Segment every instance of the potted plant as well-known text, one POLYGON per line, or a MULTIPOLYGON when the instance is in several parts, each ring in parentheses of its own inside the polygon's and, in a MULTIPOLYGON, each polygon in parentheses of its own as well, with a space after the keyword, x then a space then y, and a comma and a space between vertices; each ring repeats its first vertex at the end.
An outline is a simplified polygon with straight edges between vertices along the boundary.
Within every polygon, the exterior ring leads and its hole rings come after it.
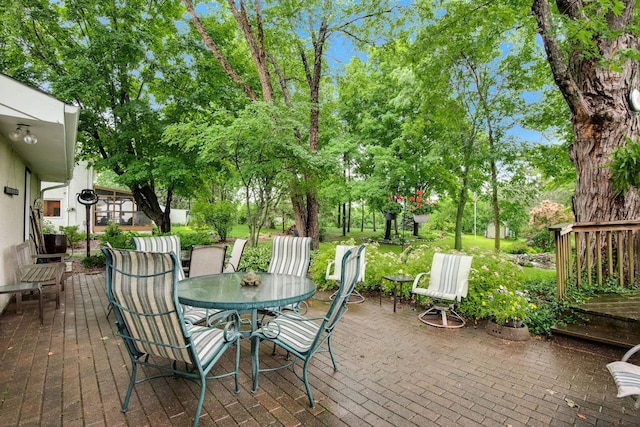
POLYGON ((413 215, 414 222, 419 223, 424 223, 429 221, 429 215, 433 210, 436 203, 427 199, 423 199, 423 193, 421 190, 417 190, 415 195, 410 196, 408 199, 409 203, 408 205, 408 209, 413 215))
POLYGON ((487 327, 487 332, 507 339, 516 340, 525 340, 529 338, 528 329, 526 325, 537 305, 530 302, 527 291, 511 290, 502 284, 496 290, 485 293, 481 293, 482 299, 482 303, 481 311, 485 316, 493 319, 487 327))
POLYGON ((393 196, 391 195, 387 197, 387 201, 383 207, 383 211, 385 212, 385 216, 386 220, 392 220, 396 218, 397 214, 403 212, 403 207, 402 203, 403 199, 402 196, 393 196))
POLYGON ((42 230, 45 247, 45 251, 49 254, 66 253, 67 249, 67 237, 64 233, 60 233, 56 232, 55 227, 52 222, 44 220, 42 226, 42 230))

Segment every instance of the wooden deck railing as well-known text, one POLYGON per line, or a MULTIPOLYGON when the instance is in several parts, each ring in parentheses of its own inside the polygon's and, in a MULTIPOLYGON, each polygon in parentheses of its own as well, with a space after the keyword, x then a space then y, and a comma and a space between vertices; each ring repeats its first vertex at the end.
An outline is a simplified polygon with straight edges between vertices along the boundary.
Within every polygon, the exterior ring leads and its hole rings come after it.
POLYGON ((553 232, 556 250, 557 292, 559 299, 564 296, 570 283, 574 283, 579 288, 585 279, 589 285, 596 284, 601 287, 606 279, 608 283, 613 282, 620 286, 627 286, 634 283, 639 277, 638 270, 640 266, 640 221, 618 221, 602 223, 580 223, 556 225, 548 228, 553 232))

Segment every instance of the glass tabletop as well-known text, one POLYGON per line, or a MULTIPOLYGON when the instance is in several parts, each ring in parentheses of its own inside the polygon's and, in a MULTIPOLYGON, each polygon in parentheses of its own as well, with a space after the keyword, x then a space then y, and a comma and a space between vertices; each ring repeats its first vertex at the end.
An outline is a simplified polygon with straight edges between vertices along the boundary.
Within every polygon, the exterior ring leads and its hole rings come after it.
POLYGON ((257 286, 242 286, 241 282, 244 272, 215 274, 184 279, 178 283, 178 299, 183 304, 204 308, 246 310, 284 306, 305 300, 314 295, 316 290, 316 284, 311 280, 305 277, 278 274, 262 273, 257 273, 261 280, 261 284, 257 286))

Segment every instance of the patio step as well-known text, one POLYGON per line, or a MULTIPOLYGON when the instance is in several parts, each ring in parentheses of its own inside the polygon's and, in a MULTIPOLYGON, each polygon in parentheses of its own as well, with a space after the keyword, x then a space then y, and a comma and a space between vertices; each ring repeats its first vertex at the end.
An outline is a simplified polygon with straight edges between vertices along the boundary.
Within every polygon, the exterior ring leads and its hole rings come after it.
POLYGON ((640 299, 637 295, 621 297, 613 294, 604 294, 592 299, 586 303, 574 307, 562 317, 571 323, 564 325, 556 324, 552 329, 552 333, 560 335, 566 335, 592 341, 628 348, 640 343, 640 299))

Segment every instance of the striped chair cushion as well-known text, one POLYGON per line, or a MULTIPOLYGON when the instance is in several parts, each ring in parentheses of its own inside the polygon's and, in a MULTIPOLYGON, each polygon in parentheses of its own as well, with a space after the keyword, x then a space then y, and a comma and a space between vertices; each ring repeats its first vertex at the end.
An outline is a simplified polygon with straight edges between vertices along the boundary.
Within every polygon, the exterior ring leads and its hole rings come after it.
POLYGON ((301 316, 291 315, 283 315, 272 320, 263 328, 266 336, 270 335, 277 334, 277 340, 301 353, 305 353, 311 346, 319 331, 320 326, 312 321, 308 320, 301 316))
POLYGON ((428 291, 428 295, 435 298, 440 298, 450 300, 459 300, 467 295, 468 287, 468 277, 470 269, 472 257, 459 255, 436 253, 433 259, 428 291))
POLYGON ((226 342, 224 338, 224 332, 222 329, 210 328, 194 325, 187 325, 186 328, 195 347, 197 356, 203 365, 205 365, 218 354, 226 342))
MULTIPOLYGON (((171 235, 169 236, 143 237, 133 237, 134 246, 137 251, 147 252, 168 253, 173 252, 179 260, 181 252, 180 238, 176 235, 171 235)), ((184 279, 185 275, 181 265, 180 264, 178 281, 184 279)))
POLYGON ((630 363, 621 361, 617 361, 607 364, 607 367, 611 373, 618 390, 617 397, 623 397, 633 395, 640 395, 640 366, 630 363))
POLYGON ((182 323, 177 310, 174 288, 174 261, 168 253, 159 253, 110 250, 113 258, 113 267, 111 271, 111 292, 136 347, 142 353, 151 354, 174 360, 189 362, 190 358, 186 345, 182 323))
MULTIPOLYGON (((181 248, 179 235, 171 235, 169 236, 143 237, 133 237, 134 246, 137 251, 147 252, 168 253, 172 252, 180 259, 181 248)), ((196 324, 200 323, 206 320, 207 316, 207 310, 186 305, 182 305, 183 312, 185 321, 196 324)), ((178 280, 183 280, 186 276, 180 263, 178 274, 178 280)))
POLYGON ((305 237, 275 236, 272 245, 272 255, 267 272, 277 274, 286 274, 304 277, 307 273, 310 261, 310 250, 311 238, 305 237))

